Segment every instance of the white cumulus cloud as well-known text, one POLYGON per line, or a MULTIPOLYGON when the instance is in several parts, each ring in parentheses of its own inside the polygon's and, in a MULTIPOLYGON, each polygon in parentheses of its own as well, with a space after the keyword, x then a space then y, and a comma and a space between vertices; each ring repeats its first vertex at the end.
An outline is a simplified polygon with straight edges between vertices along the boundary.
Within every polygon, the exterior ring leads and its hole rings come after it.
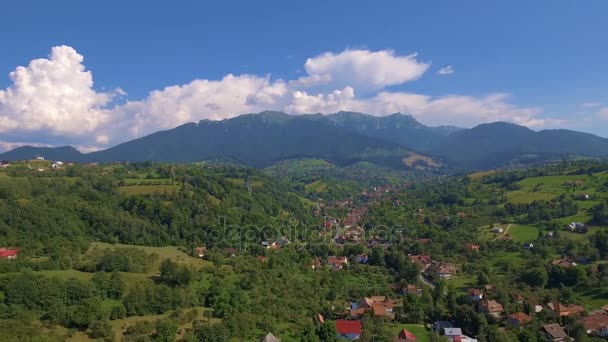
POLYGON ((328 52, 308 59, 304 66, 307 75, 292 83, 297 86, 307 87, 321 85, 328 85, 334 90, 349 86, 360 91, 364 91, 384 88, 388 86, 401 84, 415 80, 421 77, 431 64, 416 61, 417 54, 398 56, 391 50, 370 51, 366 50, 347 50, 337 54, 328 52))
POLYGON ((119 143, 163 129, 168 129, 184 123, 205 119, 218 120, 265 110, 280 110, 291 114, 314 113, 331 113, 341 110, 357 111, 377 115, 383 115, 399 112, 411 114, 424 123, 434 125, 447 124, 467 127, 484 122, 503 120, 535 127, 557 124, 554 119, 542 118, 542 109, 515 106, 507 94, 492 94, 485 96, 454 95, 434 96, 387 89, 420 78, 428 69, 431 63, 420 62, 415 55, 398 55, 392 51, 346 50, 340 53, 325 53, 308 59, 304 66, 306 76, 291 80, 278 80, 268 76, 229 74, 217 80, 197 79, 185 84, 173 85, 157 90, 152 90, 144 99, 127 99, 125 91, 119 88, 111 92, 99 92, 94 89, 92 73, 84 68, 82 56, 69 46, 53 47, 49 58, 32 60, 27 67, 18 67, 10 76, 13 82, 6 90, 0 90, 0 132, 3 136, 0 148, 12 147, 17 143, 64 145, 72 144, 88 151, 119 143), (121 104, 111 101, 115 98, 124 98, 121 104))
POLYGON ((109 114, 103 107, 112 100, 113 93, 96 92, 93 88, 93 79, 90 71, 85 71, 83 63, 83 57, 72 48, 67 46, 58 46, 53 48, 48 59, 40 59, 32 60, 27 67, 21 66, 17 67, 10 75, 13 85, 5 90, 0 90, 0 132, 19 131, 31 132, 42 131, 49 135, 84 135, 94 131, 101 125, 109 120, 109 114))

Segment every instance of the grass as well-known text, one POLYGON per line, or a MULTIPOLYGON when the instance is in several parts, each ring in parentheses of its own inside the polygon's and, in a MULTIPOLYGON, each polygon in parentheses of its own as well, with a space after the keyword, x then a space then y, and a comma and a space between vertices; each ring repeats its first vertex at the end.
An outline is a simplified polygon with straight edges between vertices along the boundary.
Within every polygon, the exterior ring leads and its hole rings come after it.
POLYGON ((531 177, 518 182, 521 189, 508 192, 507 196, 512 203, 528 203, 537 200, 550 200, 564 193, 579 194, 585 193, 591 195, 595 194, 598 185, 608 180, 608 172, 595 173, 593 179, 588 175, 561 175, 551 176, 531 177), (565 184, 579 183, 573 187, 565 184))
POLYGON ((534 225, 529 225, 513 224, 508 232, 512 235, 514 241, 521 243, 530 242, 536 240, 538 236, 540 229, 534 225))
POLYGON ((327 191, 328 185, 320 180, 318 180, 316 181, 306 185, 305 186, 306 191, 310 192, 314 192, 319 193, 327 191))
POLYGON ((117 188, 122 193, 128 195, 141 195, 157 193, 171 193, 179 191, 182 185, 173 184, 175 185, 139 185, 121 186, 117 188))
POLYGON ((177 182, 175 182, 169 178, 155 178, 151 179, 143 178, 126 178, 122 180, 124 181, 123 182, 126 186, 137 185, 173 185, 177 182))

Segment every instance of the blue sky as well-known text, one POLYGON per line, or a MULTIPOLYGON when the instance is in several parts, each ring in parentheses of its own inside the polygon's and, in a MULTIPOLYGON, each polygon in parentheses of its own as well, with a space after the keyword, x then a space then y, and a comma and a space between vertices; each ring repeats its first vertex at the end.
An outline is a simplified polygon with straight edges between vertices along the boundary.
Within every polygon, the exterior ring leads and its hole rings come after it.
POLYGON ((602 1, 372 1, 282 1, 163 2, 137 1, 21 1, 4 4, 0 32, 3 47, 0 60, 0 147, 8 148, 21 143, 49 145, 73 144, 85 150, 100 148, 178 124, 207 118, 220 119, 264 109, 284 110, 291 113, 330 112, 341 109, 365 111, 378 116, 395 111, 409 112, 426 124, 449 124, 469 127, 479 123, 500 120, 516 122, 535 128, 569 128, 608 136, 608 49, 605 36, 608 32, 608 2, 602 1), (449 66, 453 72, 441 75, 438 71, 449 66), (241 104, 232 96, 240 93, 241 104), (9 76, 20 65, 24 69, 9 76))

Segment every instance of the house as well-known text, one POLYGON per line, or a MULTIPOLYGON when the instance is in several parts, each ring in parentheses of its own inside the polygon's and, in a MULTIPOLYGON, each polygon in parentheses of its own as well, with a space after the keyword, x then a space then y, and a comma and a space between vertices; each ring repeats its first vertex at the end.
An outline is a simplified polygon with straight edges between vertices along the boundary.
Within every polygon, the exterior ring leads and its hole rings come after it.
POLYGON ((45 159, 45 157, 41 156, 36 156, 35 159, 38 160, 44 161, 45 159))
POLYGON ((321 266, 321 262, 319 258, 317 257, 316 257, 312 259, 312 269, 314 270, 320 267, 321 266))
POLYGON ((351 304, 351 309, 350 313, 352 318, 359 318, 367 312, 371 312, 373 316, 385 317, 390 319, 394 319, 394 306, 397 301, 388 298, 384 296, 372 296, 370 297, 365 297, 358 301, 351 304))
POLYGON ((525 298, 521 295, 517 293, 513 293, 512 292, 511 297, 513 300, 515 302, 519 304, 523 304, 525 300, 525 298))
POLYGON ((597 336, 599 337, 608 338, 608 314, 604 313, 597 313, 592 315, 591 315, 582 319, 578 321, 585 329, 588 334, 597 336))
POLYGON ((278 338, 271 333, 269 332, 266 336, 261 339, 260 342, 279 342, 282 340, 278 338))
POLYGON ((422 270, 427 270, 432 264, 432 260, 430 256, 431 255, 409 255, 409 258, 412 263, 416 263, 420 266, 422 270))
POLYGON ((577 266, 576 262, 565 259, 553 259, 551 263, 552 266, 558 266, 568 268, 577 266))
POLYGON ((403 294, 408 295, 412 295, 421 296, 422 294, 422 289, 413 284, 409 284, 404 288, 402 290, 403 294))
POLYGON ((569 341, 570 339, 562 327, 558 324, 553 323, 555 324, 551 324, 543 325, 541 330, 545 335, 547 339, 548 340, 554 342, 562 342, 569 341))
POLYGON ((503 305, 494 300, 482 299, 479 304, 479 308, 480 312, 484 313, 496 318, 500 318, 501 317, 503 312, 503 305))
POLYGON ((569 224, 566 229, 571 232, 584 233, 588 232, 586 227, 583 223, 577 222, 573 222, 569 224))
POLYGON ((433 331, 437 332, 441 331, 441 329, 453 328, 453 324, 451 322, 447 321, 436 321, 433 325, 433 331))
POLYGON ((457 273, 457 268, 454 264, 450 263, 438 262, 440 263, 435 263, 430 266, 427 271, 428 274, 435 276, 441 279, 448 280, 457 273))
POLYGON ((571 304, 566 306, 557 301, 555 301, 547 304, 548 309, 558 316, 562 317, 567 316, 575 316, 584 313, 584 309, 582 306, 571 304))
POLYGON ((238 252, 238 250, 234 248, 225 248, 224 250, 227 255, 228 256, 232 257, 236 257, 238 252))
POLYGON ((462 331, 461 328, 444 328, 444 336, 450 341, 458 341, 462 335, 462 331))
POLYGON ((399 332, 397 341, 400 342, 415 342, 416 340, 416 336, 407 330, 405 329, 403 329, 399 332))
POLYGON ((504 231, 505 230, 501 227, 493 227, 492 229, 492 233, 503 233, 504 231))
POLYGON ((7 168, 9 165, 10 167, 10 165, 9 161, 3 160, 1 161, 0 162, 0 168, 7 168))
POLYGON ((582 200, 588 200, 590 199, 590 195, 588 194, 581 194, 580 196, 579 194, 579 199, 582 200))
POLYGON ((19 250, 18 249, 6 248, 0 248, 0 259, 14 259, 18 256, 19 252, 19 250))
POLYGON ((529 242, 531 243, 524 243, 523 245, 523 249, 528 250, 530 250, 534 248, 534 247, 533 243, 529 242))
POLYGON ((362 330, 362 326, 360 320, 336 320, 335 323, 336 330, 339 336, 348 340, 353 341, 359 338, 361 334, 362 330))
POLYGON ((348 258, 344 256, 339 257, 333 256, 329 256, 327 260, 327 264, 331 266, 333 270, 341 270, 343 267, 343 265, 348 264, 348 258))
POLYGON ((480 245, 472 244, 469 243, 465 245, 465 247, 467 250, 474 251, 479 251, 480 247, 480 245))
POLYGON ((195 248, 195 255, 199 257, 199 258, 203 258, 205 256, 206 252, 206 247, 202 246, 200 246, 195 248))
POLYGON ((510 314, 508 320, 508 324, 512 326, 522 326, 527 324, 531 322, 532 321, 532 317, 531 317, 526 314, 522 312, 515 312, 517 313, 510 314))
POLYGON ((363 264, 367 264, 368 260, 368 255, 366 254, 358 254, 357 256, 356 254, 356 259, 357 263, 363 264))
POLYGON ((471 288, 467 291, 470 298, 473 302, 477 302, 483 299, 484 297, 483 291, 479 289, 471 288))
POLYGON ((321 324, 325 324, 324 316, 322 314, 318 313, 314 316, 314 319, 315 323, 321 324))

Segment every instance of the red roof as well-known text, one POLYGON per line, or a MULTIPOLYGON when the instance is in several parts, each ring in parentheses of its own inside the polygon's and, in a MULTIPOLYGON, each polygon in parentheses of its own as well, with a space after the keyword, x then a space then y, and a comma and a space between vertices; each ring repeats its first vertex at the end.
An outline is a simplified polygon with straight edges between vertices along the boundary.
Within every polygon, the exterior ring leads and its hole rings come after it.
POLYGON ((336 326, 336 330, 339 334, 344 335, 354 334, 359 335, 361 334, 362 330, 361 322, 358 320, 351 320, 353 321, 345 320, 336 320, 335 324, 336 326))
POLYGON ((416 340, 416 336, 414 335, 410 332, 405 329, 402 329, 398 336, 401 339, 409 340, 414 341, 416 340))
POLYGON ((18 250, 16 249, 12 249, 0 248, 0 258, 6 258, 10 257, 15 256, 18 254, 18 250))

